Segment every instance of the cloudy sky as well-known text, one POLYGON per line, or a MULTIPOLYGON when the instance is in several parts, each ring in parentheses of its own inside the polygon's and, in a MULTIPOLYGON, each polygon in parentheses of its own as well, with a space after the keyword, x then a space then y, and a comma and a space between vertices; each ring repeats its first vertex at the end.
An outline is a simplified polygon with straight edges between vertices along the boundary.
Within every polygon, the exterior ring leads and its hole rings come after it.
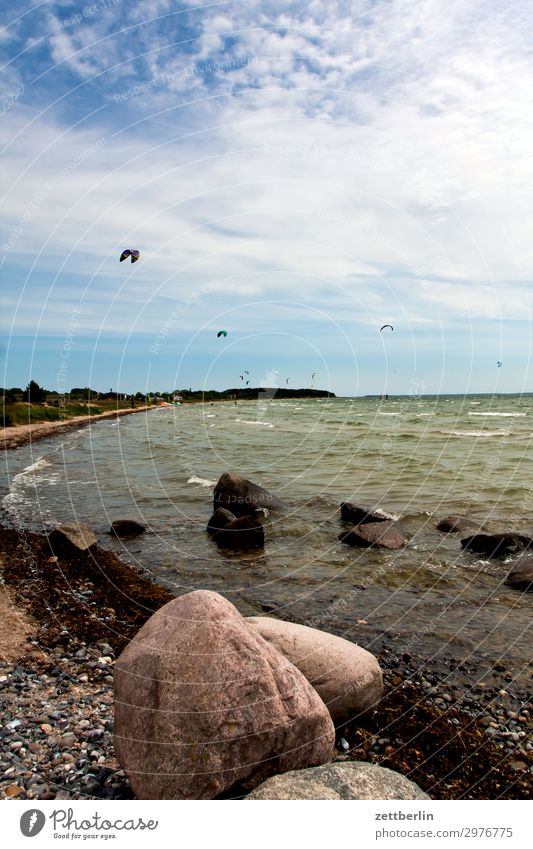
POLYGON ((129 391, 190 386, 221 389, 239 385, 239 374, 248 368, 254 385, 289 380, 291 386, 315 386, 346 395, 373 393, 532 391, 530 280, 533 272, 533 23, 531 2, 445 2, 441 0, 366 2, 242 0, 201 5, 171 0, 97 0, 90 2, 2 3, 0 161, 4 191, 0 204, 4 386, 24 386, 31 377, 53 390, 64 385, 129 391), (117 262, 125 247, 141 249, 140 263, 117 262))

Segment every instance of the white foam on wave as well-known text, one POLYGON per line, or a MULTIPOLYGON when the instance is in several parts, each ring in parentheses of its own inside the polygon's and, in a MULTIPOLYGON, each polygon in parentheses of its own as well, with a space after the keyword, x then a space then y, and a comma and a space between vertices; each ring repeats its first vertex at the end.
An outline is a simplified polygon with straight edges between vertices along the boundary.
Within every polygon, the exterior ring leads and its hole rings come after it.
POLYGON ((238 418, 237 417, 236 421, 242 423, 259 426, 263 426, 271 428, 274 428, 274 425, 270 422, 265 422, 257 420, 242 420, 238 418))
POLYGON ((385 416, 398 416, 402 414, 398 412, 397 412, 378 412, 378 415, 385 416))
POLYGON ((486 416, 501 417, 524 417, 528 414, 524 412, 485 412, 469 411, 468 415, 482 417, 486 416))
POLYGON ((16 513, 18 507, 33 502, 34 498, 34 493, 38 485, 44 483, 50 485, 57 485, 62 477, 59 472, 46 473, 45 470, 52 467, 52 463, 43 457, 40 458, 32 464, 26 467, 19 473, 13 477, 11 484, 9 493, 3 498, 2 503, 5 509, 12 513, 16 513), (28 497, 27 490, 31 490, 31 493, 28 497))
POLYGON ((200 477, 193 474, 187 481, 188 484, 194 484, 199 485, 205 487, 213 487, 217 482, 206 479, 200 477))
POLYGON ((510 431, 506 429, 502 430, 492 431, 484 431, 442 430, 438 432, 442 434, 461 437, 487 437, 508 436, 510 435, 510 431))
POLYGON ((377 508, 374 512, 382 516, 387 519, 395 521, 400 521, 398 520, 402 517, 399 515, 397 515, 384 510, 381 508, 377 508))

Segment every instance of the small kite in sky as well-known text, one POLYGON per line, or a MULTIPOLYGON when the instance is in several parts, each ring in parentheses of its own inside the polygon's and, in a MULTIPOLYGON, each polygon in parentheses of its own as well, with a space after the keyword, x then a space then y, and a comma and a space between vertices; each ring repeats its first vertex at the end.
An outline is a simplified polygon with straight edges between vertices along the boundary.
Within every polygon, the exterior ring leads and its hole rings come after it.
POLYGON ((393 332, 394 328, 390 324, 386 324, 381 327, 380 332, 382 332, 385 328, 389 327, 393 332))
POLYGON ((498 368, 501 368, 503 364, 503 362, 501 361, 497 361, 497 364, 498 368))
POLYGON ((131 262, 134 263, 139 259, 140 255, 140 250, 135 250, 127 249, 122 252, 120 258, 120 262, 124 261, 129 257, 131 257, 131 262))
POLYGON ((225 330, 219 330, 217 334, 217 338, 220 338, 221 336, 226 337, 227 335, 227 331, 225 330))

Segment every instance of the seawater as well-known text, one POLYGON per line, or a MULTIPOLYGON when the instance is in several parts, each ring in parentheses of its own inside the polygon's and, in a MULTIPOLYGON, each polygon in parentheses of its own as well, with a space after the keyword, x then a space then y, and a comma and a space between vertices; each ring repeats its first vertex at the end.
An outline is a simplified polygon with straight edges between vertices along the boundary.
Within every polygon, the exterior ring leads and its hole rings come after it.
POLYGON ((528 664, 532 595, 511 590, 503 583, 513 561, 485 560, 463 551, 457 535, 443 535, 434 528, 439 518, 458 513, 482 522, 492 531, 512 529, 532 535, 533 396, 442 396, 438 398, 271 400, 168 407, 107 421, 5 453, 2 500, 6 517, 39 532, 75 518, 92 525, 102 545, 149 573, 177 594, 200 588, 222 592, 246 614, 270 613, 344 635, 375 652, 386 642, 398 649, 426 656, 448 654, 464 658, 478 656, 520 671, 528 664), (227 556, 206 534, 215 480, 230 469, 273 491, 289 505, 286 513, 265 516, 266 544, 264 552, 227 556), (344 500, 383 511, 399 520, 409 544, 399 551, 353 549, 337 541, 342 526, 338 505, 344 500), (117 541, 108 534, 112 520, 133 517, 148 527, 148 533, 131 541, 117 541))

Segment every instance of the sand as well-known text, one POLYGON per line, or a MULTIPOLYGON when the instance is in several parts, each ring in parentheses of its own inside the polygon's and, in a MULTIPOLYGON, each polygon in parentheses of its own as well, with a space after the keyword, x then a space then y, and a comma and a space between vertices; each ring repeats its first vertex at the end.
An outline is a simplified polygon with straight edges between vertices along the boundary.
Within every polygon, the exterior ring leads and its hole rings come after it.
POLYGON ((0 449, 12 449, 45 438, 52 436, 58 433, 78 428, 99 420, 108 419, 159 408, 159 404, 155 405, 115 410, 95 415, 77 416, 64 421, 40 422, 3 428, 0 441, 0 449))

